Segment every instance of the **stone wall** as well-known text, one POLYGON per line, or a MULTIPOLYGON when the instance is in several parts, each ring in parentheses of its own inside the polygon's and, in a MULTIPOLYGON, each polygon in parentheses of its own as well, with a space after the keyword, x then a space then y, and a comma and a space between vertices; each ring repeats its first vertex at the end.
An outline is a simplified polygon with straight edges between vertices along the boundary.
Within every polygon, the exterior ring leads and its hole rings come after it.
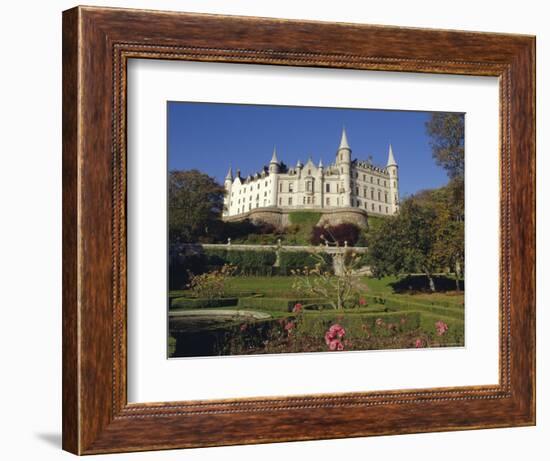
POLYGON ((364 210, 356 208, 314 209, 309 210, 305 209, 294 210, 275 207, 264 207, 254 209, 246 213, 237 216, 225 217, 224 220, 232 222, 247 219, 255 223, 268 223, 280 229, 290 225, 290 214, 299 211, 310 211, 322 214, 317 225, 335 225, 343 223, 352 223, 362 228, 367 227, 367 214, 364 210))

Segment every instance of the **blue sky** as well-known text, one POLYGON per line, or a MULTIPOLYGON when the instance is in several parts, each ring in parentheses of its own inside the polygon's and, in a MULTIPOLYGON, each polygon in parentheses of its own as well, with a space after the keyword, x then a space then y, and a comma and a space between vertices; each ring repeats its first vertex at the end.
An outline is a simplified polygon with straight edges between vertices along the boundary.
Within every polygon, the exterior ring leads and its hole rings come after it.
POLYGON ((214 177, 222 184, 229 167, 240 169, 243 176, 256 172, 269 163, 274 146, 276 146, 279 159, 290 165, 295 165, 298 160, 306 162, 310 154, 316 164, 321 157, 325 166, 333 162, 338 147, 343 126, 345 126, 353 157, 365 160, 372 154, 374 164, 384 166, 387 160, 388 146, 390 141, 399 167, 401 197, 409 195, 423 189, 439 187, 447 183, 448 178, 444 170, 434 162, 425 129, 425 122, 430 118, 430 112, 372 110, 227 104, 168 102, 168 166, 170 170, 181 169, 197 169, 214 177))

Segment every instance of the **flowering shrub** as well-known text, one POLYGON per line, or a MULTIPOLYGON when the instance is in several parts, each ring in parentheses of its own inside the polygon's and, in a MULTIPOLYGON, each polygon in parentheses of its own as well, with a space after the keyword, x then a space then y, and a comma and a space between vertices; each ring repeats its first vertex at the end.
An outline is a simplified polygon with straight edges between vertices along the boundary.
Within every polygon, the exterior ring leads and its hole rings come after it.
POLYGON ((235 270, 235 266, 225 265, 220 268, 200 275, 194 275, 190 274, 190 281, 187 286, 192 292, 196 296, 200 298, 212 299, 224 297, 225 289, 225 285, 229 277, 231 277, 235 270))
POLYGON ((425 345, 423 340, 419 338, 415 340, 415 348, 423 348, 425 345))
POLYGON ((290 271, 294 277, 293 288, 298 293, 313 297, 320 298, 335 309, 339 310, 356 305, 360 292, 365 290, 366 288, 355 271, 358 268, 359 256, 351 251, 346 253, 342 259, 341 268, 338 274, 332 274, 329 270, 324 270, 322 260, 320 255, 312 253, 312 257, 316 257, 319 261, 314 268, 306 267, 301 270, 290 271))
POLYGON ((435 326, 437 335, 439 336, 443 336, 448 330, 448 325, 444 322, 440 320, 436 322, 435 321, 435 326))
POLYGON ((326 343, 330 351, 339 350, 339 351, 344 350, 344 343, 342 340, 346 333, 345 329, 339 324, 333 324, 327 331, 324 337, 326 343))

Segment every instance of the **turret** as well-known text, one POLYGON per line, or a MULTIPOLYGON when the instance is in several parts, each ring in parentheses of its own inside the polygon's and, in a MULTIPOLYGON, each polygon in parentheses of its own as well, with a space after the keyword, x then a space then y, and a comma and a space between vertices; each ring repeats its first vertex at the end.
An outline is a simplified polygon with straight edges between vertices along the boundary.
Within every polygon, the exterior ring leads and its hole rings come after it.
POLYGON ((233 180, 232 168, 230 167, 224 181, 225 189, 230 191, 233 180))
POLYGON ((389 147, 387 164, 386 166, 386 170, 389 176, 390 185, 391 207, 392 213, 396 213, 399 209, 399 189, 398 166, 394 156, 393 149, 391 143, 390 143, 389 147))
POLYGON ((274 147, 271 160, 269 164, 269 173, 272 174, 278 174, 280 171, 280 165, 277 156, 276 152, 276 148, 274 147))
POLYGON ((351 206, 351 149, 349 145, 345 128, 343 128, 339 147, 337 151, 336 164, 342 177, 344 190, 342 196, 342 205, 347 207, 351 206))
POLYGON ((223 213, 224 215, 228 215, 230 211, 231 205, 231 192, 233 181, 233 179, 232 168, 230 167, 224 181, 225 194, 224 199, 224 209, 223 213))
POLYGON ((280 170, 280 164, 278 160, 276 152, 276 148, 274 146, 272 157, 268 167, 269 175, 271 180, 270 187, 271 187, 270 194, 270 206, 278 206, 278 192, 279 188, 278 183, 278 177, 280 170))

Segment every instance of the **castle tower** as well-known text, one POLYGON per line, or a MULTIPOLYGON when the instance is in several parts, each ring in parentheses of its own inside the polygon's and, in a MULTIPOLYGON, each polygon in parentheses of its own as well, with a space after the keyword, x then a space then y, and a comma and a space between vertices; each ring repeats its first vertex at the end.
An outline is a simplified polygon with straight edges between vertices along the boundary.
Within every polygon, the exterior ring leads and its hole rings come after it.
POLYGON ((227 174, 225 178, 224 185, 225 190, 224 201, 224 209, 223 213, 224 215, 228 215, 230 211, 231 199, 231 192, 233 181, 233 179, 232 168, 230 167, 227 174))
POLYGON ((340 172, 344 189, 343 193, 340 196, 344 201, 340 204, 346 207, 351 207, 351 149, 348 142, 345 128, 343 128, 340 144, 336 156, 336 164, 340 172))
POLYGON ((398 166, 393 153, 392 145, 390 143, 388 154, 388 159, 386 169, 389 175, 390 181, 390 197, 391 209, 392 213, 396 213, 399 209, 399 185, 398 170, 398 166))
POLYGON ((276 152, 276 148, 274 146, 272 157, 268 167, 269 175, 271 179, 271 183, 270 185, 271 189, 270 194, 270 206, 278 206, 278 178, 280 170, 280 165, 277 156, 276 152))

